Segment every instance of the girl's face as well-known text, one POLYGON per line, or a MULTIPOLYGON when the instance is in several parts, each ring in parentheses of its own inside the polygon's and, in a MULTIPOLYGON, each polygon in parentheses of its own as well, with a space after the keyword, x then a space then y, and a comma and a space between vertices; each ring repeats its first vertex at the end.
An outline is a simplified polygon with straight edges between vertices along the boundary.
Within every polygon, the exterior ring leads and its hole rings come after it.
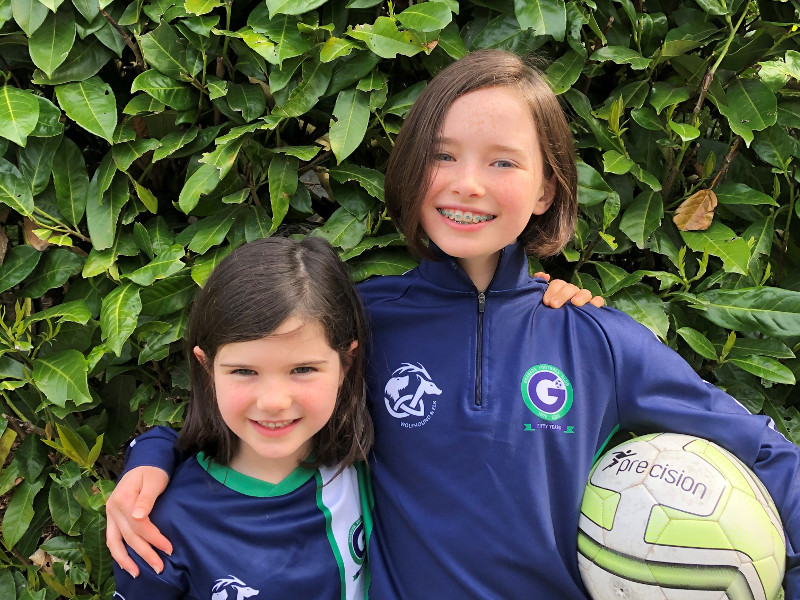
POLYGON ((479 290, 484 290, 491 281, 501 249, 515 241, 525 228, 531 216, 543 214, 552 202, 555 189, 554 182, 545 179, 543 158, 539 149, 537 132, 528 107, 519 92, 507 87, 493 87, 473 91, 458 98, 451 106, 445 117, 438 139, 430 186, 422 204, 420 221, 424 231, 436 245, 459 262, 479 290))
MULTIPOLYGON (((338 352, 330 346, 320 323, 291 316, 271 335, 257 340, 226 344, 219 348, 211 368, 219 410, 225 423, 240 440, 239 448, 229 466, 241 473, 273 483, 279 482, 292 472, 310 452, 314 435, 323 428, 333 414, 338 392, 346 373, 338 352)), ((208 365, 205 355, 198 346, 192 351, 201 364, 208 365)), ((358 343, 353 342, 351 352, 358 343)))

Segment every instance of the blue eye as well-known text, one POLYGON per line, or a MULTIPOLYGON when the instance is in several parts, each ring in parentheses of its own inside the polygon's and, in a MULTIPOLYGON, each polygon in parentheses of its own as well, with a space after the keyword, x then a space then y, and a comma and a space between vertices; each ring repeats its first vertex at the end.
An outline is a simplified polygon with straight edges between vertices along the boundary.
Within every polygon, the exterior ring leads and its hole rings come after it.
POLYGON ((438 153, 434 155, 434 160, 439 161, 453 161, 455 160, 450 154, 446 153, 438 153))
POLYGON ((314 367, 307 366, 304 366, 300 367, 296 367, 292 372, 296 374, 306 374, 316 372, 317 368, 316 370, 314 367))
POLYGON ((513 162, 506 160, 498 160, 493 163, 492 164, 501 168, 515 168, 516 166, 513 162))
POLYGON ((256 374, 255 370, 250 369, 241 368, 237 369, 233 369, 232 374, 244 376, 252 376, 256 374))

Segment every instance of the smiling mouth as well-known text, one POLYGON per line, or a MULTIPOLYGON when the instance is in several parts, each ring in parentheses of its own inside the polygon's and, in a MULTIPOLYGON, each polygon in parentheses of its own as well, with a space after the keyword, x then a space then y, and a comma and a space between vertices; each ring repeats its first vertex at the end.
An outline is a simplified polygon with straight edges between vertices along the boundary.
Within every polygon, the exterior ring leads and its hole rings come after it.
POLYGON ((277 421, 255 421, 260 425, 268 429, 275 430, 284 428, 292 424, 297 420, 292 419, 291 420, 277 421))
POLYGON ((469 211, 465 211, 449 209, 440 209, 438 211, 441 215, 454 222, 460 224, 473 224, 483 222, 490 221, 496 218, 495 215, 476 213, 469 211))

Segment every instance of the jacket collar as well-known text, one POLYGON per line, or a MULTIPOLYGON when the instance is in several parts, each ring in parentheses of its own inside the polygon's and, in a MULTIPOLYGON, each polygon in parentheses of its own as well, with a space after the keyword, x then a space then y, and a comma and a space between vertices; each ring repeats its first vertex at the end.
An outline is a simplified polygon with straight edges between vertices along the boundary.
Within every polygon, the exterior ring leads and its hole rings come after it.
MULTIPOLYGON (((420 275, 425 279, 438 286, 458 291, 476 292, 475 287, 464 270, 457 264, 454 258, 446 254, 430 242, 430 247, 440 260, 423 259, 418 268, 420 275)), ((493 278, 487 291, 495 291, 518 288, 531 280, 529 273, 527 257, 521 244, 514 243, 501 250, 501 256, 493 278)))

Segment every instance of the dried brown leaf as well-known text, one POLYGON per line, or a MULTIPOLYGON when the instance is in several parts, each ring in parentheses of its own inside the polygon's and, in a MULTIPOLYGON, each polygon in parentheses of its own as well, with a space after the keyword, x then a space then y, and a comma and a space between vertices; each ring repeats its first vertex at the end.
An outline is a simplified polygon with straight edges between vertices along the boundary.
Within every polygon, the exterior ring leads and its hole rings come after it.
POLYGON ((26 241, 32 246, 39 251, 43 251, 51 244, 37 236, 34 231, 40 227, 32 220, 26 217, 24 220, 24 233, 26 241))
POLYGON ((708 229, 713 221, 714 211, 717 205, 717 198, 715 193, 710 189, 705 189, 697 192, 686 199, 677 208, 673 217, 673 221, 681 231, 700 231, 708 229))

